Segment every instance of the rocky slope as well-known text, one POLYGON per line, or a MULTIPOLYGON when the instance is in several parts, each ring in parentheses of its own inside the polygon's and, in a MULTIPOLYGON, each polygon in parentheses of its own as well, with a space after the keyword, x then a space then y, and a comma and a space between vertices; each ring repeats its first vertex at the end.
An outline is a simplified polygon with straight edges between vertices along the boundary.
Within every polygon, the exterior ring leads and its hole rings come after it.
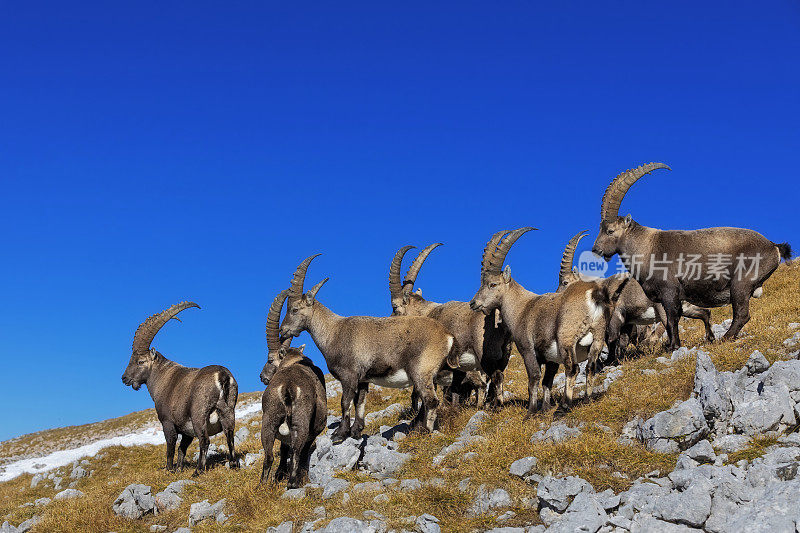
MULTIPOLYGON (((259 438, 260 418, 253 392, 240 399, 237 438, 243 468, 231 471, 220 461, 204 476, 190 480, 191 469, 175 474, 163 471, 163 448, 150 411, 99 424, 55 430, 0 443, 0 513, 3 531, 398 531, 727 531, 794 531, 800 522, 797 508, 800 404, 800 325, 800 268, 783 264, 765 287, 765 296, 752 302, 752 318, 742 338, 730 343, 702 344, 702 333, 690 321, 683 321, 685 348, 670 354, 648 349, 603 374, 602 389, 590 400, 583 399, 572 409, 524 418, 527 380, 519 357, 513 357, 506 376, 509 402, 499 410, 443 409, 440 429, 431 436, 407 431, 408 393, 376 388, 369 393, 367 437, 333 446, 327 436, 319 437, 307 486, 286 492, 285 485, 258 486, 262 457, 259 438), (143 433, 149 437, 141 442, 116 442, 143 433)), ((340 389, 333 382, 329 388, 330 428, 335 427, 340 389)), ((726 330, 727 309, 714 311, 716 334, 726 330)))

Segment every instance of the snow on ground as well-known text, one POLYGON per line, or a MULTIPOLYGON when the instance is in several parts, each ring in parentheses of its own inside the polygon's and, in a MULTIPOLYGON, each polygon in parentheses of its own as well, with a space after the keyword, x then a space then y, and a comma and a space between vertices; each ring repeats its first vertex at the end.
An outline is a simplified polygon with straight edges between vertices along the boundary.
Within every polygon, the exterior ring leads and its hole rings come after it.
MULTIPOLYGON (((165 442, 163 432, 160 428, 152 427, 128 434, 99 440, 76 448, 56 451, 44 456, 26 459, 10 463, 0 468, 0 482, 5 482, 25 473, 40 473, 64 466, 82 458, 95 456, 101 449, 113 446, 126 446, 159 445, 165 442)), ((260 400, 241 406, 236 409, 237 420, 243 419, 261 410, 260 400)))

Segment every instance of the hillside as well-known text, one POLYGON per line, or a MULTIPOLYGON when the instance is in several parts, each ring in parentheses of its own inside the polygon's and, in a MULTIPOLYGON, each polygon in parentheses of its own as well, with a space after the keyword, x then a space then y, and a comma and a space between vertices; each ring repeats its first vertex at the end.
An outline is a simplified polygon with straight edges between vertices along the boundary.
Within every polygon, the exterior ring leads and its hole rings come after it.
MULTIPOLYGON (((513 356, 506 374, 506 390, 511 398, 504 408, 477 415, 475 407, 441 409, 439 430, 432 435, 416 433, 387 442, 371 438, 376 460, 368 470, 379 473, 399 454, 408 454, 407 460, 382 483, 355 485, 376 480, 362 469, 332 471, 339 491, 322 500, 326 486, 309 486, 304 492, 285 494, 285 485, 263 487, 258 484, 261 464, 259 393, 241 394, 238 408, 248 415, 237 419, 239 450, 249 466, 233 471, 220 464, 182 489, 176 508, 130 520, 114 513, 111 506, 127 486, 135 482, 152 488, 153 496, 174 481, 191 478, 191 469, 175 474, 164 471, 164 444, 146 444, 159 441, 152 409, 99 423, 44 431, 0 443, 0 480, 11 476, 20 465, 41 463, 50 454, 61 451, 63 466, 49 471, 35 484, 29 472, 0 483, 0 516, 14 526, 37 516, 31 531, 172 531, 189 525, 190 504, 207 500, 212 504, 225 498, 220 524, 212 517, 192 527, 193 531, 260 531, 292 520, 299 532, 305 523, 318 520, 313 527, 320 528, 336 517, 371 519, 375 529, 436 531, 436 523, 422 515, 435 516, 442 531, 481 531, 501 526, 520 527, 560 523, 570 514, 548 497, 556 489, 551 477, 577 476, 592 486, 595 494, 609 489, 616 494, 641 485, 643 477, 654 487, 678 486, 664 498, 677 498, 701 485, 676 481, 679 471, 703 462, 698 452, 680 454, 675 448, 685 448, 684 434, 665 445, 645 445, 643 425, 629 424, 638 417, 645 421, 689 398, 696 386, 697 350, 684 351, 674 356, 653 348, 637 355, 613 370, 607 391, 589 401, 581 400, 570 412, 551 412, 524 419, 528 382, 520 356, 513 356), (83 446, 90 448, 105 439, 126 438, 133 434, 146 434, 141 443, 103 447, 95 455, 77 458, 64 451, 83 446), (54 496, 71 485, 82 493, 75 498, 36 502, 54 496), (513 462, 530 456, 537 459, 515 464, 516 476, 509 472, 513 462), (48 474, 62 478, 58 491, 48 474), (449 454, 440 455, 443 449, 455 443, 449 454)), ((797 336, 796 322, 800 322, 800 264, 782 264, 764 287, 764 296, 751 302, 751 319, 742 337, 731 343, 703 343, 701 323, 682 319, 684 345, 706 351, 720 375, 741 369, 756 349, 771 363, 796 357, 797 346, 786 340, 797 336)), ((788 428, 779 415, 780 424, 739 444, 737 451, 706 451, 717 468, 743 472, 767 453, 787 453, 776 444, 797 446, 797 424, 788 428)), ((384 416, 370 417, 365 436, 396 425, 403 415, 393 404, 409 405, 409 392, 372 387, 367 402, 367 413, 383 412, 384 416)), ((339 417, 339 394, 329 394, 329 414, 339 417)), ((730 308, 714 309, 713 322, 718 324, 730 317, 730 308)), ((619 500, 605 509, 621 515, 619 500)), ((783 476, 789 484, 797 473, 797 463, 794 459, 794 474, 783 476)), ((576 499, 587 491, 580 488, 569 494, 576 499)), ((187 455, 190 459, 198 448, 195 440, 187 455)), ((691 522, 680 518, 681 527, 688 528, 691 522)), ((559 399, 564 389, 555 389, 559 399)))

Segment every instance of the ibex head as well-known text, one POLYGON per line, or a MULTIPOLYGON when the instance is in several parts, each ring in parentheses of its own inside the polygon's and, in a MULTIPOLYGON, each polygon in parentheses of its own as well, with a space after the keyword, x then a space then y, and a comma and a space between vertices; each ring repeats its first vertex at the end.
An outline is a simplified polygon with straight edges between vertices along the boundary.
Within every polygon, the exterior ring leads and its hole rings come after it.
POLYGON ((416 306, 426 303, 422 297, 421 289, 414 290, 415 281, 424 262, 433 249, 443 244, 435 243, 423 249, 411 264, 404 280, 400 282, 400 269, 403 256, 414 246, 408 245, 403 247, 396 253, 390 266, 389 281, 390 294, 392 309, 392 316, 421 315, 420 309, 412 309, 416 306))
POLYGON ((585 230, 572 237, 566 246, 562 256, 561 265, 559 273, 559 284, 556 292, 561 292, 570 284, 581 279, 577 269, 573 267, 574 257, 575 251, 580 240, 589 232, 585 230))
POLYGON ((304 282, 307 270, 312 260, 322 254, 316 254, 307 258, 298 266, 288 290, 287 307, 287 313, 280 327, 280 342, 283 343, 286 339, 297 336, 310 326, 316 295, 320 288, 327 282, 329 278, 324 279, 307 292, 303 293, 304 282))
POLYGON ((525 227, 513 231, 503 230, 494 234, 485 247, 481 267, 481 286, 471 301, 469 306, 474 310, 479 310, 487 316, 500 306, 511 281, 511 273, 509 265, 502 271, 502 266, 506 256, 514 242, 525 233, 536 228, 525 227))
POLYGON ((294 349, 290 345, 291 338, 287 339, 281 344, 279 329, 280 316, 283 305, 289 294, 289 290, 284 290, 275 297, 268 312, 266 324, 266 334, 268 353, 268 359, 263 368, 260 374, 261 381, 266 385, 268 385, 276 371, 287 358, 294 356, 302 357, 304 345, 294 349))
POLYGON ((139 390, 142 384, 146 383, 150 375, 153 363, 160 355, 156 350, 151 348, 150 345, 158 331, 171 319, 179 320, 176 315, 180 312, 190 307, 200 307, 196 303, 185 301, 174 305, 163 311, 150 317, 140 324, 135 333, 132 348, 132 355, 126 369, 121 378, 124 384, 132 386, 134 390, 139 390))
POLYGON ((594 253, 603 257, 608 261, 619 252, 621 245, 633 222, 631 216, 620 217, 618 213, 622 201, 629 188, 641 177, 657 169, 663 169, 672 170, 666 164, 654 162, 623 172, 614 178, 606 190, 601 203, 601 220, 599 232, 592 249, 594 253))

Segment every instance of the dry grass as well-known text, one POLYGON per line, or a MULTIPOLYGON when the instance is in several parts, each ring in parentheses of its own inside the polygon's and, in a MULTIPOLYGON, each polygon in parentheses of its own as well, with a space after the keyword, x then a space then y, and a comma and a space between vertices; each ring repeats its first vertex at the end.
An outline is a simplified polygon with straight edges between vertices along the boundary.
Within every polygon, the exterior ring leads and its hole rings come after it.
MULTIPOLYGON (((692 387, 694 364, 689 358, 669 367, 664 374, 644 375, 643 369, 664 370, 656 360, 662 351, 654 349, 624 363, 624 375, 601 397, 581 402, 569 412, 543 413, 526 420, 521 401, 489 413, 481 432, 487 439, 447 458, 440 466, 432 466, 431 459, 446 445, 454 441, 475 409, 442 409, 440 433, 432 435, 413 433, 401 442, 401 449, 413 455, 397 477, 427 479, 438 477, 446 481, 441 488, 426 487, 416 492, 387 491, 389 502, 374 503, 375 493, 353 494, 346 505, 340 496, 324 502, 328 518, 343 516, 361 517, 363 511, 370 508, 386 516, 390 527, 409 528, 402 518, 427 512, 439 517, 443 531, 466 531, 497 526, 493 517, 466 518, 466 511, 479 484, 507 489, 517 503, 521 497, 535 495, 535 488, 509 476, 508 467, 516 459, 531 455, 537 456, 539 473, 567 473, 582 476, 599 489, 624 490, 635 479, 653 470, 671 471, 676 457, 650 452, 640 446, 624 446, 616 441, 622 426, 634 416, 648 417, 688 397, 692 387), (530 443, 530 435, 555 420, 584 425, 580 436, 558 444, 530 443), (458 482, 469 477, 471 493, 463 494, 457 488, 458 482), (463 452, 477 451, 477 460, 465 461, 463 452), (611 434, 597 426, 610 426, 611 434)), ((301 501, 281 501, 282 487, 261 487, 257 484, 261 463, 236 472, 219 465, 199 479, 199 484, 184 491, 184 503, 178 510, 137 521, 122 520, 113 514, 109 506, 126 485, 138 481, 161 491, 170 481, 188 477, 191 471, 173 475, 163 470, 163 446, 110 449, 91 461, 95 476, 80 481, 78 487, 88 495, 85 499, 54 503, 39 511, 43 518, 34 531, 147 531, 152 523, 167 525, 170 531, 186 524, 190 502, 228 498, 227 512, 234 515, 225 525, 201 524, 196 531, 258 531, 290 519, 300 523, 313 519, 313 508, 323 504, 317 493, 301 501)), ((734 342, 705 345, 720 371, 740 368, 753 350, 758 349, 772 362, 787 357, 782 341, 792 334, 786 324, 800 321, 800 270, 797 265, 782 265, 765 286, 765 295, 751 304, 751 322, 745 327, 746 336, 734 342)), ((129 427, 153 420, 151 409, 106 422, 39 433, 0 445, 0 458, 40 449, 41 443, 54 437, 60 442, 93 433, 129 427)), ((33 515, 33 509, 19 505, 54 493, 52 486, 30 489, 30 475, 0 485, 0 512, 15 524, 33 515)), ((520 357, 513 357, 506 375, 507 389, 517 398, 527 398, 527 380, 520 357)), ((372 412, 395 402, 409 402, 407 391, 371 390, 367 409, 372 412)), ((685 346, 702 345, 702 326, 694 321, 683 320, 685 346)), ((731 462, 757 457, 774 441, 760 438, 748 449, 728 457, 731 462)), ((518 516, 503 525, 535 524, 539 518, 534 510, 514 508, 518 516)), ((261 444, 252 435, 241 447, 242 452, 258 452, 261 444)), ((367 435, 377 430, 379 425, 396 422, 384 419, 368 424, 367 435)), ((714 310, 714 323, 729 317, 729 309, 714 310)), ((355 482, 368 479, 355 471, 341 476, 355 482)), ((328 408, 338 414, 338 399, 331 399, 328 408)), ((255 434, 261 428, 258 417, 250 426, 255 434)))

